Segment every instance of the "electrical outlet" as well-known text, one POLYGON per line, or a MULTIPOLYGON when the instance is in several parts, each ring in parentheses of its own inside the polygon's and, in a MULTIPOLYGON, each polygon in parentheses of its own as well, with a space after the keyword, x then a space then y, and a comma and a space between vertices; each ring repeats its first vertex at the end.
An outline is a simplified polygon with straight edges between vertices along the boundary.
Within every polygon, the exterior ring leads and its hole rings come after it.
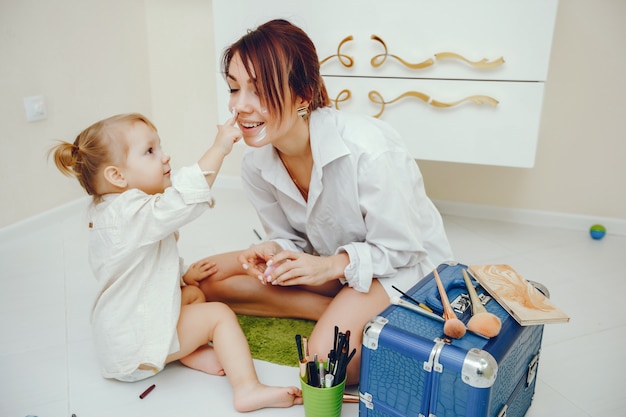
POLYGON ((45 99, 46 98, 42 95, 26 97, 23 98, 26 117, 26 122, 33 122, 46 119, 47 117, 47 113, 45 99))

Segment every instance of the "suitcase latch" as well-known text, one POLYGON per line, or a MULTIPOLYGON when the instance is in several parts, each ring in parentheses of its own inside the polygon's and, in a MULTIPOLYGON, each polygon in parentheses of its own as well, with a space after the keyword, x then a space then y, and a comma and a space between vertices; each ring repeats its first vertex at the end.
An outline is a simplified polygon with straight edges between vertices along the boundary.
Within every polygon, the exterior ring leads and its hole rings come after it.
POLYGON ((365 404, 366 408, 371 409, 373 409, 373 398, 372 394, 365 392, 367 393, 360 393, 359 391, 359 397, 361 402, 365 404))
MULTIPOLYGON (((471 307, 471 301, 469 295, 465 293, 462 293, 454 299, 451 303, 453 310, 462 315, 467 309, 471 307)), ((481 293, 477 295, 479 299, 482 304, 485 305, 491 300, 491 296, 481 293)))
POLYGON ((433 371, 441 373, 443 372, 443 366, 439 361, 439 357, 443 348, 446 342, 441 339, 437 338, 434 341, 434 345, 430 353, 428 361, 424 362, 423 369, 427 372, 431 372, 433 371))
POLYGON ((540 354, 540 349, 530 362, 528 366, 527 382, 526 385, 527 387, 530 386, 535 378, 537 371, 540 354))

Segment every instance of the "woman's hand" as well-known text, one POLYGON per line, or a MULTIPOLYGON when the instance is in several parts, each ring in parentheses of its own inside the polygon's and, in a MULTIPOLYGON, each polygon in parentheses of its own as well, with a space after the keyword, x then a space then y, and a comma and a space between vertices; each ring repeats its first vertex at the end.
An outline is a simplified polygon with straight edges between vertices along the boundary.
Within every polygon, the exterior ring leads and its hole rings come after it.
POLYGON ((238 259, 241 264, 243 269, 251 276, 259 278, 261 281, 263 274, 267 268, 267 262, 276 254, 283 250, 277 243, 269 241, 254 245, 244 251, 239 255, 238 259))
POLYGON ((199 287, 199 282, 209 277, 217 272, 218 270, 215 262, 211 262, 206 258, 191 264, 187 271, 183 277, 183 281, 188 285, 199 287))
POLYGON ((343 277, 344 268, 349 264, 349 257, 345 253, 327 257, 316 256, 298 252, 288 251, 282 251, 272 257, 267 264, 269 273, 264 274, 262 282, 270 284, 284 286, 304 285, 311 286, 320 286, 330 281, 343 277))

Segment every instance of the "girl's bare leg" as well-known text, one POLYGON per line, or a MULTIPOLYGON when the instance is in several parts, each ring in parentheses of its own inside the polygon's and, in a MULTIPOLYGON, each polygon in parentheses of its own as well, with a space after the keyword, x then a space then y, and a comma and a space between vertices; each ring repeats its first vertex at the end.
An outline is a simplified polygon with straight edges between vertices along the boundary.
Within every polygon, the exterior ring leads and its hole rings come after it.
POLYGON ((203 345, 188 355, 179 359, 181 363, 190 368, 198 370, 212 375, 221 376, 225 376, 225 372, 217 355, 212 346, 207 345, 203 345))
POLYGON ((181 306, 196 303, 205 302, 206 300, 204 294, 200 288, 193 286, 185 286, 181 288, 181 306))
POLYGON ((362 334, 365 324, 389 305, 389 296, 377 279, 374 279, 368 293, 362 293, 345 286, 334 298, 324 313, 318 321, 308 341, 309 352, 311 356, 315 353, 324 359, 332 348, 335 324, 342 333, 350 329, 350 350, 356 347, 357 351, 349 366, 347 372, 348 379, 346 384, 351 385, 359 382, 362 334))
POLYGON ((237 259, 239 252, 231 252, 209 257, 218 264, 218 273, 200 283, 200 287, 203 291, 208 301, 220 301, 229 305, 236 313, 241 314, 270 317, 285 317, 315 320, 319 319, 341 287, 338 281, 332 282, 324 287, 307 288, 291 287, 283 287, 261 284, 257 278, 246 275, 237 259))
MULTIPOLYGON (((180 358, 180 362, 186 366, 210 374, 220 376, 225 375, 225 372, 212 347, 208 345, 205 345, 200 347, 195 351, 184 357, 180 358)), ((204 294, 198 287, 192 286, 185 286, 181 288, 181 306, 197 303, 202 303, 206 301, 204 294)))
POLYGON ((210 302, 187 305, 182 307, 177 329, 181 348, 179 352, 168 356, 168 362, 174 360, 183 358, 196 350, 198 346, 205 346, 213 340, 213 349, 227 376, 232 386, 234 394, 233 402, 236 410, 242 412, 250 411, 267 407, 289 407, 295 404, 302 404, 301 390, 295 386, 283 387, 273 387, 261 384, 258 379, 246 339, 240 327, 234 312, 224 304, 210 302))

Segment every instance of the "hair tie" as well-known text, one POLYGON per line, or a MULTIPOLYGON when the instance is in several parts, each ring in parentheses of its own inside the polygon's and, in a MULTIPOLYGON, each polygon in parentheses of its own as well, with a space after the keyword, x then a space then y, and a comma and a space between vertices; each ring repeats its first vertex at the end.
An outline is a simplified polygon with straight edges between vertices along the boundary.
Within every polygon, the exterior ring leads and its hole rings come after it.
POLYGON ((75 144, 72 144, 72 155, 77 155, 77 154, 80 150, 79 146, 75 144))

